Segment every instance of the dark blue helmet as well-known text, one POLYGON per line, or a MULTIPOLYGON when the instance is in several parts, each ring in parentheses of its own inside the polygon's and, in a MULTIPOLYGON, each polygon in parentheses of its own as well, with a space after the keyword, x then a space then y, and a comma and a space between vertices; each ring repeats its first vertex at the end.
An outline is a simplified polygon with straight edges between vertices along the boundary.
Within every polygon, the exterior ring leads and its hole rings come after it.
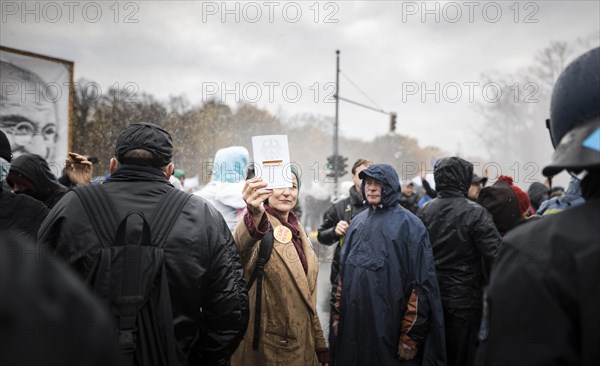
POLYGON ((600 166, 600 48, 595 48, 582 55, 575 60, 560 74, 553 91, 551 102, 550 119, 547 123, 555 150, 550 164, 542 170, 545 176, 552 176, 565 169, 578 173, 582 170, 600 166))

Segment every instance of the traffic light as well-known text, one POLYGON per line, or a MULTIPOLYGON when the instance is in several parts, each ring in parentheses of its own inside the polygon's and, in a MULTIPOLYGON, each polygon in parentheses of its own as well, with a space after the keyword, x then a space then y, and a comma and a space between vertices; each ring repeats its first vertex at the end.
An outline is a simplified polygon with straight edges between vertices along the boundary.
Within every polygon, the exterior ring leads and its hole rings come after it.
POLYGON ((390 113, 390 133, 394 133, 396 129, 396 117, 397 117, 396 113, 390 113))
POLYGON ((327 165, 326 167, 329 172, 327 173, 327 177, 337 179, 343 175, 347 174, 347 158, 340 155, 332 155, 327 157, 327 165))
POLYGON ((347 157, 344 157, 340 155, 337 155, 337 164, 336 166, 338 175, 336 176, 340 177, 345 176, 343 175, 347 174, 347 157))
POLYGON ((328 170, 327 177, 335 178, 335 167, 336 163, 335 156, 333 155, 327 157, 327 161, 326 170, 328 170))
POLYGON ((331 155, 327 157, 327 161, 326 170, 328 170, 328 172, 326 175, 327 177, 336 179, 337 175, 336 167, 337 163, 336 157, 335 155, 331 155))

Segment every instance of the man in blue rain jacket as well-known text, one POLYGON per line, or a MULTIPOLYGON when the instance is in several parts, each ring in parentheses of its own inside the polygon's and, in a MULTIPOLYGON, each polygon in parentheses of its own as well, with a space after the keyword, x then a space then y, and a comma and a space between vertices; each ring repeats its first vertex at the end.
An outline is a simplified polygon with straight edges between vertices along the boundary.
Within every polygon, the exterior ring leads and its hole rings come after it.
POLYGON ((338 304, 340 311, 339 322, 333 326, 338 329, 335 348, 336 364, 344 365, 445 365, 446 360, 442 309, 433 256, 427 231, 419 219, 398 204, 400 196, 398 176, 394 168, 386 164, 375 164, 360 173, 363 195, 370 206, 353 220, 347 233, 341 255, 341 285, 338 292, 338 304))

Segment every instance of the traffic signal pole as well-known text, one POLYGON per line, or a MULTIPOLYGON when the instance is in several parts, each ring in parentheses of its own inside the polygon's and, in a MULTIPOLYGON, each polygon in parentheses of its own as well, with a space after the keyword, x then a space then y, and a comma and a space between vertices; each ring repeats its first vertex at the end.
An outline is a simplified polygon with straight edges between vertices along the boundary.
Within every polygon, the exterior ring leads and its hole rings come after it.
POLYGON ((343 157, 339 156, 338 142, 339 120, 339 102, 340 100, 377 112, 389 115, 390 117, 390 134, 394 134, 396 129, 396 113, 392 112, 387 112, 381 109, 376 108, 344 98, 340 97, 339 88, 340 62, 340 50, 336 50, 336 74, 335 99, 335 115, 333 139, 333 155, 328 158, 328 168, 331 167, 332 171, 327 176, 333 178, 334 182, 333 196, 332 199, 336 200, 338 196, 338 181, 341 176, 345 174, 347 157, 343 157))
MULTIPOLYGON (((335 104, 335 119, 334 123, 333 146, 333 155, 335 158, 338 154, 338 139, 339 117, 339 73, 340 51, 336 49, 336 81, 335 104)), ((334 184, 333 199, 337 199, 338 195, 338 177, 336 176, 334 180, 334 184)), ((334 169, 338 169, 335 166, 334 169)))

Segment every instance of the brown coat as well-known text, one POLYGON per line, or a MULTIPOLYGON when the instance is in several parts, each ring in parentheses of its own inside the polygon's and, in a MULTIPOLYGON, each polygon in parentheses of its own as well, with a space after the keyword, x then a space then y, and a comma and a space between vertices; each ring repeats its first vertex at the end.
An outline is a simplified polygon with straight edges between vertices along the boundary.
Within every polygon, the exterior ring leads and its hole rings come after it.
MULTIPOLYGON (((275 239, 272 255, 265 267, 262 289, 262 307, 260 344, 256 351, 252 349, 254 329, 254 314, 256 294, 256 284, 249 290, 250 310, 249 326, 242 342, 233 356, 231 365, 238 366, 255 365, 259 366, 282 365, 291 366, 295 365, 302 366, 319 365, 315 349, 324 349, 326 345, 316 308, 318 261, 311 244, 303 228, 299 224, 303 248, 307 261, 307 274, 305 274, 300 260, 292 242, 284 244, 275 239)), ((244 268, 244 279, 248 281, 256 265, 260 244, 251 237, 243 220, 241 220, 235 230, 234 237, 244 268)), ((282 224, 275 218, 267 214, 269 220, 273 228, 282 224)))

